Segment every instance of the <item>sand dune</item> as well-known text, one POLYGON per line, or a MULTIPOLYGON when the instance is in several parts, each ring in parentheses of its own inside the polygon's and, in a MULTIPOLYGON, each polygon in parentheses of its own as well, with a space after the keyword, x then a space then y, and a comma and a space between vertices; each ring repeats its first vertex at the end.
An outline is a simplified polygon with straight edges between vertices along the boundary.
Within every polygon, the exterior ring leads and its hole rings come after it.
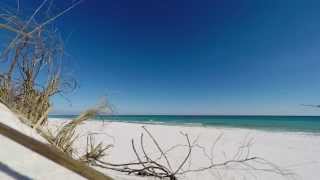
MULTIPOLYGON (((34 179, 83 179, 83 178, 45 158, 12 141, 0 135, 0 179, 21 179, 23 180, 34 179)), ((7 109, 4 105, 0 104, 0 122, 1 122, 15 129, 40 141, 45 142, 43 138, 26 125, 22 124, 16 116, 7 109)))

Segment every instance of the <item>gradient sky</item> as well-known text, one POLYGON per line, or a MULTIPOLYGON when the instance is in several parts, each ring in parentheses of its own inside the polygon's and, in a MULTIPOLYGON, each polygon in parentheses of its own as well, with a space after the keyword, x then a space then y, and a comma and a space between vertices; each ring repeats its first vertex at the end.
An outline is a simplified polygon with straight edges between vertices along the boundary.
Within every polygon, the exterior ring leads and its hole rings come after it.
MULTIPOLYGON (((245 114, 320 115, 320 109, 302 106, 299 104, 320 104, 320 1, 296 0, 163 0, 87 0, 56 22, 66 42, 66 50, 71 56, 74 63, 73 73, 78 80, 80 87, 73 93, 67 95, 72 104, 57 95, 53 100, 56 113, 74 113, 94 105, 102 96, 106 95, 119 114, 245 114)), ((41 0, 21 0, 21 6, 35 7, 40 4, 41 0)), ((71 1, 55 0, 55 9, 66 7, 71 1)))

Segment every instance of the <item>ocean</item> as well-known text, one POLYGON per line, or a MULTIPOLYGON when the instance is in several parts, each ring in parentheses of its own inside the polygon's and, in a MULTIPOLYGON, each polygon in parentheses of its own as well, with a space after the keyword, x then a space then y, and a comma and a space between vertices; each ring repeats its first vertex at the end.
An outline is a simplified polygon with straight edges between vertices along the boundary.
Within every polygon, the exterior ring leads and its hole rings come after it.
MULTIPOLYGON (((94 120, 114 121, 134 123, 143 123, 160 124, 179 125, 198 126, 202 126, 209 127, 207 126, 226 127, 247 128, 274 131, 284 131, 305 132, 320 133, 320 116, 207 116, 185 115, 104 115, 102 116, 97 116, 94 120)), ((50 115, 49 118, 74 118, 74 115, 50 115)))

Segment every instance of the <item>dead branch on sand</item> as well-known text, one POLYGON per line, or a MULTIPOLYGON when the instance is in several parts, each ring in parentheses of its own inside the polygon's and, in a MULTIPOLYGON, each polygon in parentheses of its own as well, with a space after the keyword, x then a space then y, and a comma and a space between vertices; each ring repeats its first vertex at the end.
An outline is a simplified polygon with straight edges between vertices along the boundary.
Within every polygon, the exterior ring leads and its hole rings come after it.
POLYGON ((85 162, 89 163, 93 166, 97 166, 103 168, 139 176, 149 176, 159 178, 167 178, 171 180, 175 180, 189 173, 199 173, 210 170, 216 170, 220 168, 231 168, 232 165, 236 165, 240 167, 245 171, 262 171, 277 174, 284 177, 292 175, 290 172, 280 168, 272 163, 262 158, 250 155, 250 142, 241 146, 233 157, 233 158, 220 162, 215 162, 213 158, 213 150, 217 143, 221 139, 221 135, 215 140, 211 148, 211 152, 210 156, 206 148, 198 144, 198 138, 196 138, 192 141, 187 133, 181 133, 187 143, 183 144, 175 145, 165 151, 152 134, 146 127, 142 127, 145 133, 140 134, 139 147, 132 138, 131 143, 132 150, 136 157, 136 161, 119 164, 117 163, 110 163, 105 161, 100 158, 93 158, 85 162), (203 156, 207 158, 208 164, 203 167, 191 168, 192 164, 192 154, 195 150, 199 150, 203 152, 203 156), (186 154, 174 168, 171 162, 179 160, 170 158, 169 153, 177 148, 185 148, 186 154), (145 145, 145 134, 151 141, 157 151, 156 153, 151 153, 146 150, 145 145))

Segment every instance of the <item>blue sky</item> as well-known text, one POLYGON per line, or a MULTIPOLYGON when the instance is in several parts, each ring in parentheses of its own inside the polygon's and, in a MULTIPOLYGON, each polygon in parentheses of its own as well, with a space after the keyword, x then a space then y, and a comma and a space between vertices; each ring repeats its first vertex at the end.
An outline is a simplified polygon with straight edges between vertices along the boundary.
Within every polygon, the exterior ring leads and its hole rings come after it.
MULTIPOLYGON (((271 114, 320 115, 320 109, 300 106, 300 104, 320 104, 320 1, 294 0, 192 0, 87 0, 56 22, 63 36, 66 40, 66 50, 71 55, 74 66, 71 71, 79 82, 79 88, 73 93, 67 95, 72 104, 57 95, 53 100, 56 113, 76 113, 97 103, 100 97, 106 95, 119 114, 271 114)), ((71 1, 55 0, 55 9, 66 7, 71 1)), ((32 0, 30 5, 24 0, 20 2, 29 8, 39 4, 41 0, 32 0)))

